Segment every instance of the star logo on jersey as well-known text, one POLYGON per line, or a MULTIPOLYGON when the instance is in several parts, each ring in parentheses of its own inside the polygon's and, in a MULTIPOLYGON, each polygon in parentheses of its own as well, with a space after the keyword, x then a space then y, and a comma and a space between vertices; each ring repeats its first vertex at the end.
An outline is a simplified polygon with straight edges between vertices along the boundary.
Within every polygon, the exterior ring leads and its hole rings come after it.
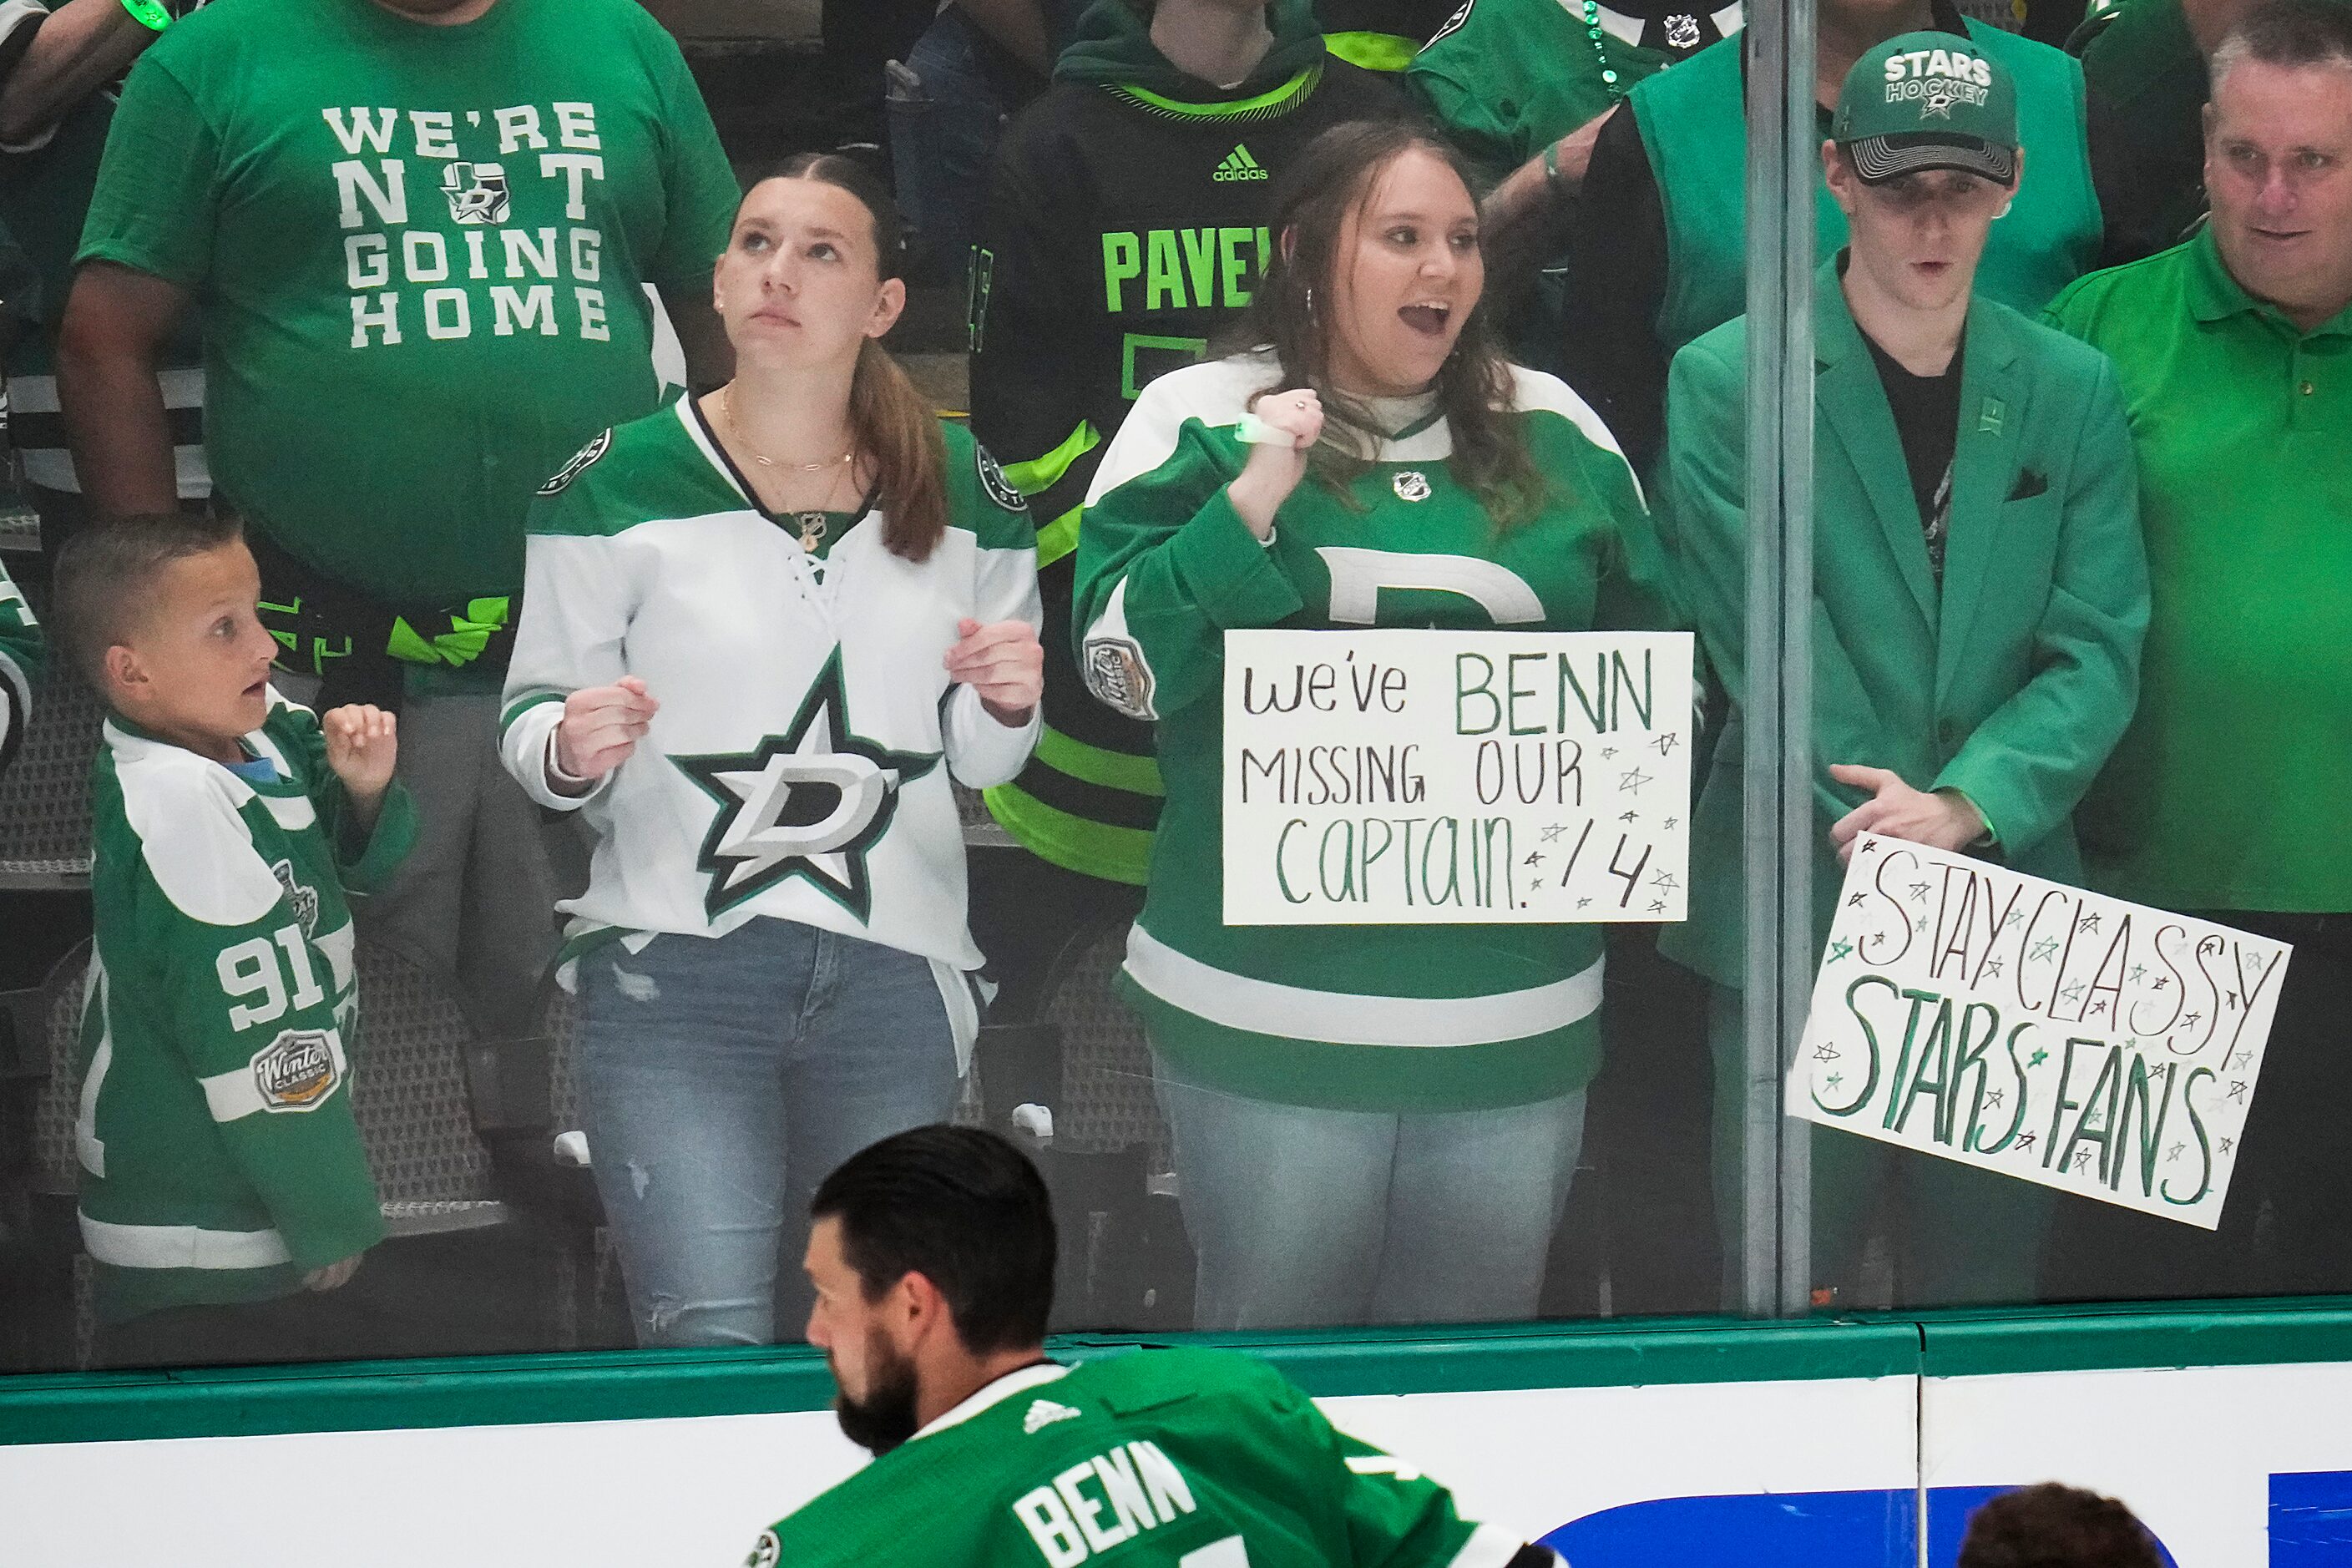
POLYGON ((870 918, 871 887, 866 857, 893 822, 902 784, 929 773, 941 754, 892 751, 854 732, 837 648, 814 681, 784 736, 767 736, 750 752, 672 756, 670 760, 720 806, 703 841, 697 868, 711 877, 704 905, 712 919, 792 877, 803 878, 863 921, 870 918))
POLYGON ((477 163, 460 161, 451 163, 446 170, 440 185, 447 200, 452 221, 460 225, 490 226, 505 223, 510 215, 509 189, 502 166, 494 163, 477 163))
POLYGON ((1033 1435, 1049 1426, 1059 1422, 1078 1418, 1083 1415, 1080 1410, 1042 1397, 1033 1403, 1024 1415, 1024 1434, 1033 1435))

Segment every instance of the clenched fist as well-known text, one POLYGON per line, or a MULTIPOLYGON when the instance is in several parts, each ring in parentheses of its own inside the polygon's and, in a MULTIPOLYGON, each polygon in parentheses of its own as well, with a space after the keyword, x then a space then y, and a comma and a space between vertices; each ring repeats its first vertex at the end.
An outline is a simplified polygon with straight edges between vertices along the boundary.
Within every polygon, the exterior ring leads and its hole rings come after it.
POLYGON ((1227 488, 1228 500, 1255 537, 1264 542, 1272 536, 1275 514, 1306 475, 1308 454, 1323 433, 1324 415, 1318 395, 1310 389, 1293 389, 1265 395, 1256 399, 1250 411, 1265 434, 1288 437, 1288 441, 1261 439, 1253 443, 1243 471, 1227 488))
MULTIPOLYGON (((564 775, 590 785, 624 763, 646 733, 659 705, 641 679, 629 675, 614 685, 574 690, 564 701, 564 715, 553 734, 551 762, 564 775)), ((549 784, 561 794, 585 794, 585 788, 550 775, 549 784)))
POLYGON ((1035 628, 1025 621, 1013 620, 985 625, 969 617, 958 621, 959 642, 945 655, 944 663, 951 679, 973 689, 991 715, 1006 727, 1025 726, 1042 693, 1042 649, 1035 628))
POLYGON ((362 825, 371 826, 394 774, 397 756, 396 717, 372 705, 352 705, 332 709, 320 717, 328 765, 341 784, 362 825))

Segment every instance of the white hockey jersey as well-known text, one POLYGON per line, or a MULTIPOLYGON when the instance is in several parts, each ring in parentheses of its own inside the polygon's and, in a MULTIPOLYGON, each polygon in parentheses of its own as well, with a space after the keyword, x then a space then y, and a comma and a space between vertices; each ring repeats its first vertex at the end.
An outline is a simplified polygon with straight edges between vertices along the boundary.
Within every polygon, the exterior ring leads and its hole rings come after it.
POLYGON ((882 514, 765 514, 689 399, 600 436, 543 487, 528 522, 526 593, 501 712, 501 755, 508 769, 541 805, 584 811, 598 837, 586 893, 561 906, 574 916, 566 960, 603 940, 722 934, 760 915, 790 920, 883 943, 932 960, 963 1055, 978 1025, 978 994, 965 976, 982 962, 967 929, 964 846, 949 776, 980 788, 1014 777, 1032 750, 1038 726, 1004 727, 943 668, 961 619, 1039 621, 1034 531, 1018 496, 964 430, 947 426, 949 529, 928 560, 917 564, 886 550, 882 514), (555 792, 544 768, 568 694, 637 676, 661 706, 635 751, 583 797, 555 792))

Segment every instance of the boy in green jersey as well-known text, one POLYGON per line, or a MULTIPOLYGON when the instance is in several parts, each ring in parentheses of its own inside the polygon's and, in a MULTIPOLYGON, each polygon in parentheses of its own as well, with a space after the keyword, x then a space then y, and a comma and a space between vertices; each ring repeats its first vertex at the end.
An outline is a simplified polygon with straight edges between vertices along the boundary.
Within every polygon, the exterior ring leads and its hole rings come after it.
POLYGON ((1506 1531, 1461 1520, 1446 1489, 1403 1462, 1333 1430, 1310 1400, 1262 1363, 1220 1352, 1165 1350, 1113 1356, 1070 1367, 1045 1359, 1042 1338, 1052 1297, 1055 1232, 1046 1193, 1034 1169, 1009 1143, 985 1131, 938 1125, 877 1142, 838 1168, 818 1189, 806 1265, 817 1293, 807 1336, 824 1350, 839 1387, 835 1405, 845 1434, 877 1454, 877 1461, 763 1532, 746 1564, 953 1564, 960 1568, 1073 1568, 1091 1561, 1192 1568, 1303 1568, 1376 1563, 1395 1567, 1537 1568, 1558 1560, 1506 1531))
POLYGON ((384 1226, 347 1090, 356 1001, 353 938, 344 891, 378 886, 406 853, 415 827, 405 792, 392 780, 397 748, 393 718, 372 707, 342 707, 318 719, 272 691, 268 672, 277 645, 257 620, 258 574, 235 521, 159 514, 79 530, 58 555, 56 587, 66 649, 110 709, 93 778, 95 952, 86 987, 75 1145, 81 1170, 80 1229, 94 1261, 106 1360, 122 1365, 354 1353, 323 1293, 345 1284, 384 1226))

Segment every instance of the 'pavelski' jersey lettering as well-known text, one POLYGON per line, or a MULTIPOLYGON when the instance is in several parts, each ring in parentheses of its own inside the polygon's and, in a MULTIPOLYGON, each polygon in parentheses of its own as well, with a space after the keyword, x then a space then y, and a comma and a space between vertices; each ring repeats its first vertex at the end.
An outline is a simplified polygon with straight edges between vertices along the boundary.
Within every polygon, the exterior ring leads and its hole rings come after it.
POLYGON ((1391 116, 1403 105, 1388 81, 1342 61, 1327 59, 1221 100, 1187 105, 1117 85, 1059 79, 1010 127, 999 154, 971 274, 972 427, 1030 500, 1045 617, 1045 735, 1020 777, 987 793, 990 810, 1021 843, 1047 860, 1084 874, 1136 884, 1143 879, 1162 793, 1148 727, 1088 698, 1069 650, 1070 573, 1084 500, 1105 446, 1153 379, 1197 362, 1212 340, 1249 305, 1272 248, 1266 226, 1274 180, 1319 132, 1339 122, 1391 116))

